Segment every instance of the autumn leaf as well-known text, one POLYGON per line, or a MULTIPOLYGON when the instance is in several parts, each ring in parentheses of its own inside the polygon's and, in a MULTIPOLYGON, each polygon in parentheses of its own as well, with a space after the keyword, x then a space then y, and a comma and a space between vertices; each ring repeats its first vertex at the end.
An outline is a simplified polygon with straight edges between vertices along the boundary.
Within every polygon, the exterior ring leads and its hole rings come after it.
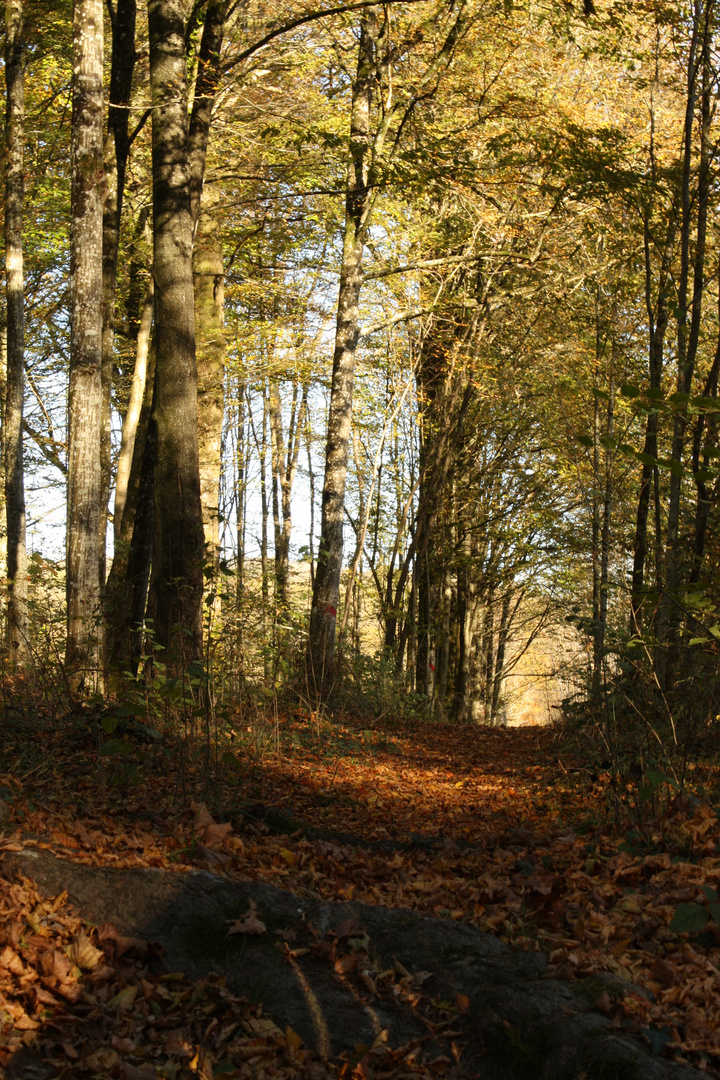
POLYGON ((66 947, 66 953, 71 962, 83 970, 92 971, 103 958, 103 953, 93 945, 85 933, 82 930, 79 935, 66 947))
POLYGON ((232 921, 227 933, 227 937, 236 934, 261 935, 267 932, 267 926, 257 917, 257 909, 255 903, 251 901, 250 907, 247 913, 239 919, 232 921))

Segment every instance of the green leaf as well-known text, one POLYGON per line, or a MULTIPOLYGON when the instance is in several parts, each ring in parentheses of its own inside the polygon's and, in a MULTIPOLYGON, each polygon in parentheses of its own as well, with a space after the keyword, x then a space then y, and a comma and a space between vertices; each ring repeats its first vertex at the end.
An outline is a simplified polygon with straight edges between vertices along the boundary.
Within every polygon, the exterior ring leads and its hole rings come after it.
POLYGON ((593 447, 593 439, 590 437, 585 435, 577 436, 577 441, 582 445, 588 447, 593 447))
POLYGON ((656 791, 656 787, 648 783, 639 789, 638 796, 640 802, 646 802, 652 799, 656 791))
POLYGON ((700 888, 703 893, 706 897, 709 904, 717 904, 718 900, 717 891, 713 887, 709 886, 705 886, 701 885, 700 888))
POLYGON ((658 459, 658 465, 663 468, 668 470, 675 475, 682 477, 686 472, 681 462, 674 459, 658 459))
POLYGON ((651 387, 645 391, 645 396, 653 400, 662 400, 664 395, 661 388, 653 388, 651 387))
POLYGON ((701 637, 694 637, 689 640, 689 646, 692 646, 706 643, 708 639, 701 637))
POLYGON ((109 735, 113 734, 117 727, 118 721, 117 717, 106 716, 101 719, 101 726, 105 732, 109 735))
POLYGON ((644 778, 647 782, 655 787, 659 786, 663 783, 668 782, 668 777, 657 770, 648 770, 645 774, 644 778))
POLYGON ((652 467, 657 465, 657 459, 651 455, 644 452, 637 452, 636 456, 639 461, 644 464, 652 467))
POLYGON ((720 903, 710 903, 709 906, 710 915, 716 924, 720 925, 720 903))
POLYGON ((696 481, 700 482, 704 482, 710 479, 716 475, 715 471, 707 469, 699 469, 693 474, 696 481))
POLYGON ((669 929, 679 933, 687 933, 698 932, 704 929, 707 924, 708 916, 706 909, 701 905, 694 903, 682 903, 677 906, 669 929))
POLYGON ((121 739, 113 739, 103 745, 100 749, 100 753, 104 755, 126 755, 131 753, 133 748, 129 741, 121 739))
POLYGON ((676 392, 669 396, 668 401, 673 404, 683 404, 687 403, 690 399, 690 395, 680 392, 676 392))
POLYGON ((638 386, 628 383, 621 384, 621 392, 622 396, 630 398, 635 398, 639 396, 641 392, 638 386))

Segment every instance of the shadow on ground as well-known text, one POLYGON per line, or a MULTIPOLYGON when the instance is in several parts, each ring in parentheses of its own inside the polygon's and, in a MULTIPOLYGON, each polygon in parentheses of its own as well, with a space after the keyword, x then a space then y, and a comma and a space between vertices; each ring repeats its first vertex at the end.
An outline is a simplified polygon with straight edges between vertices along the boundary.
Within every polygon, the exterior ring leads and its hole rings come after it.
MULTIPOLYGON (((612 1027, 609 1019, 591 1006, 605 990, 611 997, 635 990, 608 977, 567 982, 546 978, 547 956, 518 952, 466 923, 420 916, 408 910, 309 901, 266 884, 231 882, 206 872, 174 873, 153 869, 100 869, 57 859, 48 852, 29 849, 5 857, 1 873, 31 877, 46 895, 66 891, 85 919, 98 924, 113 922, 119 932, 159 943, 166 971, 181 971, 194 980, 213 972, 226 976, 230 990, 262 1005, 277 1024, 289 1026, 326 1059, 383 1043, 391 1048, 417 1044, 417 1058, 438 1063, 437 1072, 493 1080, 650 1080, 695 1078, 699 1071, 653 1056, 638 1038, 612 1027), (231 925, 254 908, 268 933, 227 935, 231 925)), ((31 1075, 9 1068, 8 1076, 31 1075)))

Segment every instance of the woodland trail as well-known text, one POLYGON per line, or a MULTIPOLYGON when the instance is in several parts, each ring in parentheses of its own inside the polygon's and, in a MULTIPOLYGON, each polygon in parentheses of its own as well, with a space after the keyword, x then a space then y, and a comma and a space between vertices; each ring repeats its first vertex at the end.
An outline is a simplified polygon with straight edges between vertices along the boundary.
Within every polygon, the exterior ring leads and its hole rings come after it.
MULTIPOLYGON (((192 810, 181 807, 173 783, 147 760, 143 777, 119 798, 112 760, 70 750, 56 732, 55 773, 39 767, 22 779, 19 767, 2 777, 9 813, 0 847, 6 853, 8 880, 21 872, 27 879, 5 887, 4 916, 14 929, 4 944, 23 962, 20 976, 0 957, 8 973, 0 988, 15 1008, 4 1054, 25 1031, 44 1031, 48 1006, 28 990, 33 970, 43 987, 44 954, 64 955, 83 925, 71 910, 68 924, 48 922, 47 897, 61 892, 62 876, 47 871, 47 861, 59 857, 68 876, 165 870, 169 881, 189 883, 188 869, 205 871, 209 889, 241 889, 244 902, 231 913, 236 936, 254 945, 253 915, 277 888, 306 906, 338 912, 306 942, 284 941, 287 952, 309 948, 335 979, 350 980, 371 1008, 403 993, 417 999, 412 1007, 427 1013, 428 1031, 460 1030, 454 1044, 426 1059, 407 1032, 377 1045, 367 1061, 344 1045, 345 1075, 465 1075, 484 1070, 462 1060, 463 1032, 475 1014, 477 991, 444 966, 437 976, 450 999, 412 980, 427 969, 416 952, 404 976, 389 955, 383 979, 364 966, 363 936, 373 917, 368 906, 403 909, 447 927, 447 935, 489 931, 500 950, 510 944, 514 963, 530 965, 521 982, 543 973, 545 999, 559 1001, 577 985, 594 989, 578 1015, 595 1017, 619 1036, 633 1035, 650 1053, 648 1069, 672 1054, 711 1074, 720 1058, 718 934, 712 918, 702 932, 678 930, 673 922, 681 905, 703 908, 720 882, 716 844, 718 820, 710 798, 679 799, 644 836, 608 824, 607 776, 596 776, 565 748, 556 731, 431 727, 388 731, 341 724, 320 734, 299 720, 284 723, 279 754, 236 751, 214 787, 215 799, 202 801, 198 783, 192 810), (327 932, 350 918, 358 924, 348 934, 327 932), (26 936, 36 911, 39 929, 26 936)), ((88 1015, 140 987, 145 1006, 118 1017, 120 1035, 108 1028, 78 1044, 79 1059, 65 1058, 71 1075, 149 1076, 155 1061, 180 1067, 211 1052, 229 1075, 243 1075, 236 1033, 219 1047, 181 1012, 166 1019, 187 1029, 183 1053, 147 1037, 157 980, 146 957, 114 946, 124 907, 116 907, 106 939, 90 926, 109 917, 107 907, 93 911, 91 889, 83 885, 87 941, 104 952, 98 968, 105 973, 83 1004, 88 1015), (99 1073, 96 1055, 104 1047, 116 1057, 99 1073)), ((309 1028, 298 1033, 285 1012, 291 1031, 258 1035, 245 1015, 242 1037, 266 1040, 256 1048, 267 1068, 296 1069, 309 1028)), ((255 1019, 277 1016, 270 991, 255 1019)), ((302 1068, 320 1068, 320 1058, 308 1051, 302 1068)), ((143 929, 129 915, 123 939, 143 929)), ((697 791, 715 782, 711 774, 696 778, 697 791)), ((185 978, 204 980, 204 971, 189 966, 185 978)), ((188 1009, 198 995, 184 983, 188 1009)), ((258 999, 232 1009, 258 1009, 258 999)))

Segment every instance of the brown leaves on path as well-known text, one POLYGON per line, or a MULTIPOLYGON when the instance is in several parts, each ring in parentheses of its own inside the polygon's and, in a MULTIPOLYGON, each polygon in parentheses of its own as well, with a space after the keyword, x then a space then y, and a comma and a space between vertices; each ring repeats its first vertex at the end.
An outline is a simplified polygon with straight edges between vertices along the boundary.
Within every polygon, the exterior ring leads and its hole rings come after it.
MULTIPOLYGON (((82 768, 82 809, 46 782, 30 800, 17 793, 0 845, 7 850, 33 844, 74 860, 96 866, 161 866, 179 873, 194 865, 237 879, 265 881, 307 896, 407 907, 446 918, 468 920, 520 947, 547 951, 551 973, 568 979, 610 972, 640 986, 645 993, 611 1000, 601 988, 591 1004, 618 1023, 646 1033, 655 1047, 678 1053, 707 1068, 720 1063, 720 927, 711 916, 713 896, 720 892, 719 823, 713 806, 685 799, 644 844, 615 833, 608 823, 605 779, 590 780, 587 771, 560 751, 555 731, 536 729, 506 730, 428 725, 409 732, 385 733, 336 724, 323 743, 312 745, 303 723, 284 723, 285 751, 262 761, 235 753, 243 776, 240 807, 259 802, 286 814, 287 832, 275 835, 253 815, 242 816, 236 791, 218 773, 213 803, 199 801, 179 812, 167 777, 152 777, 152 801, 142 782, 127 790, 123 811, 93 761, 82 768), (709 914, 702 934, 681 931, 673 921, 680 905, 709 914)), ((262 916, 251 909, 229 932, 261 934, 262 916)), ((123 947, 93 937, 92 944, 120 959, 123 947)), ((352 975, 358 964, 351 952, 338 961, 352 975)))

